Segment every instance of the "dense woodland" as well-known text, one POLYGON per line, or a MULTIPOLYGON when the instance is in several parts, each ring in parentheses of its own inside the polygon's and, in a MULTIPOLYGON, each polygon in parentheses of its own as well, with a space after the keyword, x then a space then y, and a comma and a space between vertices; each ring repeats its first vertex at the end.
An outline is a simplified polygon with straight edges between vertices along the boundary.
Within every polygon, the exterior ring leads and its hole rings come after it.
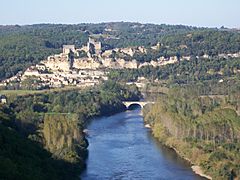
POLYGON ((19 128, 17 128, 16 123, 16 118, 14 112, 9 108, 5 106, 0 106, 0 164, 0 179, 9 179, 13 180, 17 179, 24 180, 30 180, 34 179, 38 180, 53 179, 62 179, 60 180, 69 179, 78 179, 77 175, 78 175, 82 167, 76 164, 71 163, 63 160, 52 157, 52 154, 47 151, 38 143, 27 138, 23 134, 19 132, 19 128))
POLYGON ((239 152, 240 146, 240 120, 238 115, 240 107, 240 74, 240 58, 223 59, 215 55, 223 53, 234 53, 240 51, 240 35, 238 30, 219 28, 200 28, 184 26, 160 25, 118 22, 114 23, 67 25, 59 24, 45 24, 21 26, 0 26, 0 80, 9 77, 52 54, 61 52, 62 44, 75 44, 78 48, 87 42, 89 35, 97 37, 102 41, 105 49, 118 47, 143 46, 149 47, 159 42, 162 46, 156 51, 150 51, 146 54, 135 54, 134 58, 138 61, 145 62, 163 56, 191 56, 191 60, 154 68, 150 66, 135 70, 112 70, 109 75, 110 81, 96 87, 84 90, 59 91, 46 93, 25 95, 9 98, 9 104, 0 107, 0 163, 0 179, 51 179, 65 179, 76 178, 84 165, 84 159, 87 155, 86 148, 88 144, 83 133, 84 126, 93 117, 115 113, 125 110, 122 100, 138 100, 141 96, 136 86, 124 87, 114 82, 136 81, 141 76, 146 77, 150 88, 164 88, 168 90, 153 107, 145 110, 144 114, 146 122, 152 125, 154 135, 167 145, 176 148, 182 156, 190 159, 193 163, 201 166, 206 173, 217 179, 240 178, 239 166, 240 162, 239 152), (209 54, 211 59, 195 58, 204 54, 209 54))
POLYGON ((19 177, 23 179, 76 179, 85 165, 84 161, 87 156, 87 149, 88 143, 83 132, 85 124, 89 122, 91 118, 103 115, 108 115, 122 111, 126 108, 122 103, 123 100, 138 100, 141 96, 138 90, 135 86, 124 87, 114 82, 107 82, 97 87, 79 91, 79 90, 62 91, 38 94, 31 94, 9 98, 9 107, 2 107, 0 113, 0 144, 1 142, 0 154, 1 162, 0 179, 15 179, 19 177), (45 173, 45 168, 48 168, 45 173))
POLYGON ((240 145, 240 116, 236 113, 240 113, 240 88, 238 84, 238 89, 235 91, 229 92, 228 96, 198 96, 197 88, 172 88, 167 95, 161 97, 156 104, 151 107, 144 110, 145 121, 151 125, 153 130, 153 134, 162 142, 168 146, 176 149, 180 155, 188 159, 194 164, 200 165, 203 169, 205 173, 209 174, 214 179, 232 179, 240 177, 240 169, 239 165, 240 159, 239 153, 240 145))
POLYGON ((161 56, 184 56, 188 55, 193 56, 206 54, 213 56, 222 53, 234 53, 240 51, 240 36, 239 31, 230 29, 204 28, 200 28, 177 25, 158 25, 150 24, 128 23, 121 22, 117 23, 85 24, 70 25, 58 24, 44 24, 20 26, 0 26, 0 80, 11 76, 33 64, 35 64, 44 59, 49 55, 60 52, 63 44, 75 44, 78 48, 87 43, 89 35, 92 35, 98 38, 103 44, 105 49, 118 47, 141 46, 149 47, 159 42, 163 46, 157 51, 151 51, 145 55, 141 54, 137 54, 133 57, 141 62, 148 61, 155 59, 161 56))
POLYGON ((109 77, 113 80, 122 81, 136 81, 138 77, 145 77, 153 82, 155 80, 164 80, 171 84, 188 84, 192 82, 194 83, 199 82, 203 82, 207 80, 218 80, 231 77, 235 77, 239 79, 240 62, 240 58, 226 59, 221 58, 203 59, 198 59, 194 58, 189 61, 180 61, 179 63, 153 68, 155 67, 149 66, 143 67, 139 69, 119 70, 110 71, 109 77))

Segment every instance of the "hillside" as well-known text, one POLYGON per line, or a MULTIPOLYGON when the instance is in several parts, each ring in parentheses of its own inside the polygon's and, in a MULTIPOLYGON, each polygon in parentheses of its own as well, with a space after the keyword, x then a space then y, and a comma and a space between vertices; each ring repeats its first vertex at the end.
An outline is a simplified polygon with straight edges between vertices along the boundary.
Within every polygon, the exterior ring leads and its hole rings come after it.
POLYGON ((79 47, 86 43, 89 35, 99 38, 103 44, 105 49, 121 47, 138 46, 143 46, 150 47, 158 43, 162 46, 158 51, 153 53, 151 52, 144 56, 139 57, 136 55, 133 57, 139 61, 150 61, 151 59, 155 59, 161 56, 194 56, 206 54, 212 56, 223 53, 235 53, 240 51, 240 47, 239 43, 240 39, 240 35, 238 31, 227 29, 218 29, 200 28, 177 25, 162 25, 146 24, 132 23, 117 22, 113 23, 89 24, 66 25, 60 24, 44 24, 20 26, 0 26, 0 79, 11 77, 19 71, 23 70, 33 64, 36 64, 50 55, 61 51, 62 45, 67 44, 74 44, 79 47))
POLYGON ((88 142, 85 137, 84 129, 86 124, 94 117, 113 114, 125 110, 125 106, 121 102, 125 100, 139 100, 140 94, 135 86, 124 87, 114 82, 107 82, 104 84, 83 90, 75 89, 71 89, 63 91, 43 91, 38 93, 30 92, 20 95, 8 95, 8 104, 0 105, 0 179, 76 179, 85 167, 85 160, 87 156, 87 150, 88 142))
POLYGON ((11 110, 5 107, 1 106, 0 109, 0 145, 1 143, 0 152, 0 179, 18 179, 29 180, 34 179, 38 180, 51 179, 78 179, 77 175, 80 169, 78 165, 61 160, 54 159, 49 152, 44 149, 41 145, 28 139, 20 134, 16 129, 14 122, 14 117, 12 114, 11 110))
POLYGON ((198 96, 196 92, 196 88, 191 90, 186 88, 181 88, 171 89, 168 95, 162 96, 158 99, 158 101, 151 109, 147 108, 144 111, 144 116, 145 122, 151 125, 153 134, 157 138, 164 144, 176 150, 178 154, 188 160, 194 165, 200 166, 203 170, 203 172, 215 179, 239 179, 240 175, 239 166, 240 157, 239 154, 240 122, 239 109, 240 111, 239 86, 236 92, 229 92, 228 96, 221 98, 217 96, 198 96))

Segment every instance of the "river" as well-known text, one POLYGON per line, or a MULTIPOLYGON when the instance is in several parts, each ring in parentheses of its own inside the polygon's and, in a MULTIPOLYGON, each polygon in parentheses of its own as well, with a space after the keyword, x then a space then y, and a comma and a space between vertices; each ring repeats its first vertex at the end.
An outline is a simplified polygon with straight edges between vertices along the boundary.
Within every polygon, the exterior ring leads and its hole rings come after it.
POLYGON ((112 116, 95 119, 88 125, 89 133, 88 139, 90 144, 88 148, 89 154, 87 161, 87 169, 81 174, 81 179, 86 180, 104 180, 141 179, 146 180, 150 179, 177 180, 202 180, 204 179, 194 173, 191 169, 190 164, 178 156, 173 150, 166 147, 157 142, 155 138, 152 137, 150 129, 144 127, 143 119, 140 108, 135 110, 123 112, 112 116))

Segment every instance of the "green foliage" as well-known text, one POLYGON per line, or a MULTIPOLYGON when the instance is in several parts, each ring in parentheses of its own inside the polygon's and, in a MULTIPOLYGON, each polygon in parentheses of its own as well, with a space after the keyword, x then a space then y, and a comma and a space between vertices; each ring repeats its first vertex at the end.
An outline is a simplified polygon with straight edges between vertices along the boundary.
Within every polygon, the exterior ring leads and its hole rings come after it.
MULTIPOLYGON (((40 84, 41 82, 39 79, 39 78, 32 76, 30 77, 29 77, 26 79, 22 81, 21 82, 21 89, 28 90, 39 90, 41 86, 39 86, 39 82, 40 84)), ((18 87, 17 89, 19 89, 18 87)))
MULTIPOLYGON (((232 30, 214 29, 190 27, 179 25, 175 26, 162 24, 162 25, 131 23, 118 22, 116 23, 87 24, 68 25, 56 24, 42 24, 22 26, 0 26, 0 79, 12 76, 18 72, 24 70, 31 65, 38 63, 50 55, 61 51, 62 45, 67 44, 74 44, 78 47, 80 47, 87 42, 89 35, 95 36, 101 40, 103 44, 103 49, 105 49, 134 46, 144 46, 149 47, 159 42, 162 45, 158 51, 149 50, 149 53, 145 54, 135 54, 134 58, 141 62, 146 62, 163 56, 167 57, 172 56, 194 56, 206 54, 212 56, 223 53, 234 53, 240 51, 239 41, 240 37, 239 32, 232 30), (106 29, 112 29, 112 31, 106 31, 106 29)), ((231 69, 226 68, 224 71, 225 74, 231 73, 231 69)), ((80 57, 86 57, 86 53, 80 53, 80 57)))
MULTIPOLYGON (((167 65, 155 68, 150 66, 146 66, 139 69, 114 70, 110 71, 109 78, 115 81, 136 81, 137 77, 141 77, 143 76, 150 80, 154 80, 157 79, 161 81, 168 81, 169 86, 172 86, 176 84, 194 84, 202 82, 203 83, 207 81, 212 81, 209 88, 215 84, 221 79, 232 77, 236 77, 236 80, 238 74, 237 72, 240 68, 240 58, 229 59, 215 58, 210 59, 192 59, 189 61, 182 61, 178 63, 172 64, 167 65), (228 69, 228 73, 222 73, 223 69, 228 69)), ((222 84, 217 86, 223 86, 223 85, 227 86, 225 81, 222 84)), ((232 84, 228 84, 229 86, 232 84)))
POLYGON ((83 131, 83 127, 80 123, 78 118, 79 118, 77 114, 45 114, 44 118, 44 122, 42 132, 44 138, 45 144, 45 146, 56 158, 65 160, 68 162, 82 164, 84 163, 84 157, 86 157, 87 153, 86 149, 88 145, 87 141, 85 138, 83 131))
POLYGON ((190 160, 194 164, 200 165, 203 169, 205 173, 209 174, 214 179, 231 179, 240 177, 239 164, 240 158, 239 153, 240 121, 240 117, 237 113, 239 102, 234 105, 231 104, 235 101, 239 101, 239 92, 231 92, 226 99, 212 96, 210 97, 199 97, 194 89, 178 88, 174 88, 170 90, 168 95, 162 96, 159 98, 158 102, 149 109, 144 110, 144 118, 146 122, 152 125, 153 129, 153 134, 162 142, 167 145, 176 149, 180 155, 190 160), (231 98, 230 97, 235 97, 235 99, 231 98))
POLYGON ((25 137, 19 134, 13 127, 15 127, 14 122, 14 117, 11 111, 6 107, 0 107, 0 156, 0 179, 15 179, 30 180, 34 179, 38 180, 51 179, 78 179, 78 174, 82 167, 76 164, 54 159, 52 158, 50 153, 43 149, 40 145, 35 142, 31 141, 25 137))
POLYGON ((0 179, 75 179, 84 167, 84 161, 87 155, 87 149, 88 143, 83 132, 84 124, 91 118, 95 116, 106 115, 122 111, 126 108, 122 103, 123 100, 137 100, 141 97, 138 90, 135 86, 125 87, 115 82, 111 81, 93 88, 80 91, 78 90, 71 90, 52 92, 54 91, 32 94, 25 94, 18 96, 9 99, 10 103, 10 109, 6 106, 0 106, 0 179))
POLYGON ((35 64, 46 58, 50 55, 56 53, 60 52, 63 44, 75 44, 78 46, 82 45, 83 43, 87 41, 87 34, 78 31, 78 28, 65 25, 34 25, 30 26, 2 26, 0 29, 0 50, 1 54, 0 61, 1 68, 0 69, 0 79, 12 76, 18 72, 25 69, 31 65, 35 64))
POLYGON ((121 111, 125 109, 124 104, 123 106, 122 101, 129 100, 139 100, 141 95, 136 86, 129 86, 125 87, 113 81, 108 81, 98 87, 80 91, 77 90, 65 91, 43 94, 28 95, 16 97, 11 104, 11 106, 18 115, 19 119, 23 122, 28 122, 27 114, 31 114, 30 121, 32 118, 32 123, 34 126, 38 126, 38 122, 34 122, 34 117, 40 113, 50 112, 59 113, 74 113, 81 114, 81 116, 87 118, 95 116, 106 115, 121 111))

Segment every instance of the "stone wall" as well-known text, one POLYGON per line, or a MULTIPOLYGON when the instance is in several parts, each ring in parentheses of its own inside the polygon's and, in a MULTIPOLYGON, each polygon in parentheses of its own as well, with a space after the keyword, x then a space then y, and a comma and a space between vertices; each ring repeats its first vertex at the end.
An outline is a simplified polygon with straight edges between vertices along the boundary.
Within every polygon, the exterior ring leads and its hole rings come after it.
POLYGON ((78 58, 80 59, 75 59, 73 64, 73 68, 80 69, 96 69, 101 67, 101 63, 98 62, 93 60, 94 59, 82 58, 78 58))

